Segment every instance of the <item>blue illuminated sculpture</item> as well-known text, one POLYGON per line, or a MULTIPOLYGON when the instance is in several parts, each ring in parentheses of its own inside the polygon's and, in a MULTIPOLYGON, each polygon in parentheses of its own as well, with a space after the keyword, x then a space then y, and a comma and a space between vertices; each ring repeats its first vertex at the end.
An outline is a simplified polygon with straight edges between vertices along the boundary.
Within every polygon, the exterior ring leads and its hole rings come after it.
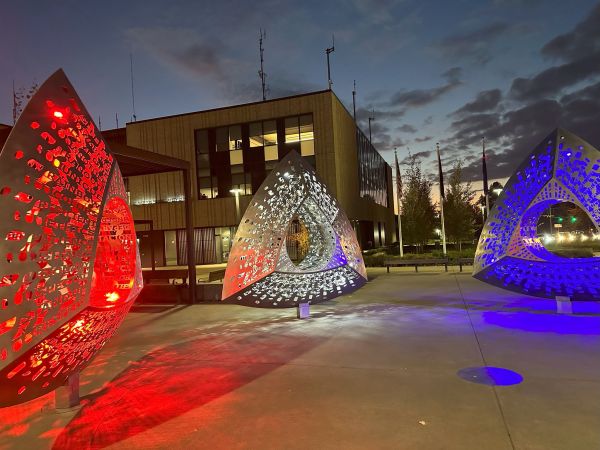
POLYGON ((572 258, 562 257, 547 251, 537 236, 537 224, 542 213, 555 203, 572 202, 587 213, 597 229, 600 222, 600 152, 582 139, 562 129, 556 129, 532 151, 509 180, 485 223, 477 248, 473 277, 506 289, 535 296, 551 298, 558 296, 567 296, 575 300, 600 300, 600 258, 572 258))

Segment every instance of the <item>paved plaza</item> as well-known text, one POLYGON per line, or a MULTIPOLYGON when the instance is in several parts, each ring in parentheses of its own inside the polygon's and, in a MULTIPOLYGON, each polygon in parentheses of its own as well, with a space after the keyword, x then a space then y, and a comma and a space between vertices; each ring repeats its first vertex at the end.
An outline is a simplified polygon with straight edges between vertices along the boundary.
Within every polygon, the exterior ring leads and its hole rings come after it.
POLYGON ((573 315, 556 315, 554 302, 506 292, 473 279, 468 273, 444 272, 427 267, 419 273, 397 269, 386 275, 384 268, 369 270, 371 281, 356 293, 313 307, 310 320, 297 320, 293 309, 271 310, 228 305, 168 306, 134 306, 115 336, 82 374, 82 408, 59 413, 51 408, 51 395, 11 408, 0 409, 0 449, 91 448, 134 449, 467 449, 583 450, 600 448, 600 305, 578 304, 573 315))

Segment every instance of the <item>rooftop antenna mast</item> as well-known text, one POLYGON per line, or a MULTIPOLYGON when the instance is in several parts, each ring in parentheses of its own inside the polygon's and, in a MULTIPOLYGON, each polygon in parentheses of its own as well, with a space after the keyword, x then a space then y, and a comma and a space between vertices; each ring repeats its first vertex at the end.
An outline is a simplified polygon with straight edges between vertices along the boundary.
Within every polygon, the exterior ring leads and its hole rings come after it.
POLYGON ((328 89, 330 90, 332 89, 332 85, 333 83, 331 78, 330 61, 330 54, 334 52, 335 50, 334 35, 332 35, 332 45, 330 48, 326 48, 327 63, 328 81, 328 89))
POLYGON ((131 52, 130 54, 130 65, 131 85, 132 106, 133 118, 134 123, 137 119, 137 118, 135 110, 135 106, 134 87, 133 64, 133 57, 131 52))
POLYGON ((266 31, 261 28, 260 31, 259 43, 260 59, 260 69, 258 73, 261 80, 262 90, 262 100, 265 101, 266 99, 266 74, 264 71, 264 52, 263 41, 266 37, 266 31))
POLYGON ((354 80, 352 95, 353 101, 353 115, 354 121, 356 124, 356 80, 354 80))

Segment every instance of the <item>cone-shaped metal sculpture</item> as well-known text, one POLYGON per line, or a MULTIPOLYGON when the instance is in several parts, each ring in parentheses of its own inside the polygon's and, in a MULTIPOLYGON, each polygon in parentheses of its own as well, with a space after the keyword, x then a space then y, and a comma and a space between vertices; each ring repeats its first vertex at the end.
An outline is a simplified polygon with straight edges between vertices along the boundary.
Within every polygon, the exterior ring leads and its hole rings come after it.
POLYGON ((474 277, 500 287, 531 295, 543 297, 569 296, 573 299, 600 299, 600 258, 573 258, 561 257, 546 250, 537 235, 537 226, 540 215, 552 205, 563 202, 572 202, 588 214, 597 229, 600 222, 600 152, 585 141, 562 129, 557 129, 539 144, 525 160, 506 184, 486 222, 479 241, 475 258, 474 277))
POLYGON ((43 84, 29 102, 10 134, 0 154, 0 232, 2 255, 0 261, 0 407, 26 401, 49 392, 64 383, 69 375, 82 369, 116 330, 142 287, 141 272, 134 226, 119 168, 87 111, 63 72, 59 70, 43 84))
POLYGON ((249 306, 264 307, 292 307, 303 302, 318 303, 357 289, 367 281, 366 271, 355 233, 344 212, 311 167, 295 152, 290 152, 272 171, 254 196, 241 221, 232 246, 223 286, 222 299, 249 306), (298 265, 291 261, 286 248, 286 238, 290 221, 294 218, 300 219, 308 233, 308 252, 298 265))

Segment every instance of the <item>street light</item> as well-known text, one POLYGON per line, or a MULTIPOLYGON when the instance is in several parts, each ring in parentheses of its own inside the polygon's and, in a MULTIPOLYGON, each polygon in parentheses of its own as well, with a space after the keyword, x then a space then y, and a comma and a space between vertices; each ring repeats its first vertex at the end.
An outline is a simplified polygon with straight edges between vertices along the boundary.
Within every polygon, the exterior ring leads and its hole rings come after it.
POLYGON ((234 188, 229 191, 231 193, 235 195, 236 215, 236 223, 239 223, 240 219, 240 211, 239 194, 243 192, 242 190, 238 188, 234 188))

